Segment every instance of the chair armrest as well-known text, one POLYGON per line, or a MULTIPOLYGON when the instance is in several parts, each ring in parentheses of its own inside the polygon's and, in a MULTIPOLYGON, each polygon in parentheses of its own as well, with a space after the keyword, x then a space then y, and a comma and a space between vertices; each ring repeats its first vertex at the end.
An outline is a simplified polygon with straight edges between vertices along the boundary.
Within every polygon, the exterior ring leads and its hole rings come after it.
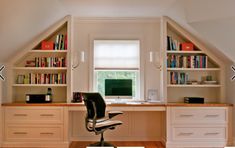
POLYGON ((122 111, 109 111, 108 113, 109 119, 110 119, 120 114, 124 114, 123 113, 122 111))

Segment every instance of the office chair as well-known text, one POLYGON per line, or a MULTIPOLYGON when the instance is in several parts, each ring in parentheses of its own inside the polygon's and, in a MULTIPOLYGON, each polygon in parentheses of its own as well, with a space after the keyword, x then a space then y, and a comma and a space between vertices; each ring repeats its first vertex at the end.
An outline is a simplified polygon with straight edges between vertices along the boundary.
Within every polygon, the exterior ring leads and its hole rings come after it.
POLYGON ((82 93, 82 95, 85 105, 87 109, 87 113, 85 118, 85 122, 86 128, 89 132, 95 132, 96 135, 101 134, 101 137, 99 142, 89 145, 92 146, 115 146, 105 141, 104 140, 104 136, 103 138, 104 131, 106 131, 108 129, 115 129, 116 126, 122 124, 122 122, 117 120, 109 120, 111 119, 115 116, 123 113, 119 111, 114 111, 108 112, 108 116, 105 116, 105 112, 106 106, 105 102, 102 96, 98 93, 91 92, 89 93, 82 93))

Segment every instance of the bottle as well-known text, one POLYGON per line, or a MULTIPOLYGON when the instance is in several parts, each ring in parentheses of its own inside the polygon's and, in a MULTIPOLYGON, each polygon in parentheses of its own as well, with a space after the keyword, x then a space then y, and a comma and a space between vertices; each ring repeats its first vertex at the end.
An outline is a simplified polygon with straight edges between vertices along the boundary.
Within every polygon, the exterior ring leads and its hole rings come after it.
POLYGON ((52 102, 52 89, 50 88, 47 89, 46 102, 52 102))

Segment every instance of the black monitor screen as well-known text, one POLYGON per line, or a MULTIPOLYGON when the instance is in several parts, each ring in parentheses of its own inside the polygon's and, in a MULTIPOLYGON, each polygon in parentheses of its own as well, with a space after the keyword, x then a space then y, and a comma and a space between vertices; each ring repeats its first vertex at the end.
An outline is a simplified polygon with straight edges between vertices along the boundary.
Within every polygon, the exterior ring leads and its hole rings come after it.
POLYGON ((132 80, 130 79, 106 79, 105 82, 105 96, 120 96, 118 97, 125 96, 132 96, 132 80))

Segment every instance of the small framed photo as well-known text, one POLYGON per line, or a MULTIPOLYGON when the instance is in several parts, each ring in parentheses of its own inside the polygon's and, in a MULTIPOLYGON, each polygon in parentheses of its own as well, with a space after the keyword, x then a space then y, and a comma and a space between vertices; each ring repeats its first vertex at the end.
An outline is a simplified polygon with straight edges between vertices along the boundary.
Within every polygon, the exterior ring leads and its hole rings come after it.
POLYGON ((159 97, 158 99, 158 94, 157 89, 148 89, 147 101, 150 102, 160 102, 159 97))

